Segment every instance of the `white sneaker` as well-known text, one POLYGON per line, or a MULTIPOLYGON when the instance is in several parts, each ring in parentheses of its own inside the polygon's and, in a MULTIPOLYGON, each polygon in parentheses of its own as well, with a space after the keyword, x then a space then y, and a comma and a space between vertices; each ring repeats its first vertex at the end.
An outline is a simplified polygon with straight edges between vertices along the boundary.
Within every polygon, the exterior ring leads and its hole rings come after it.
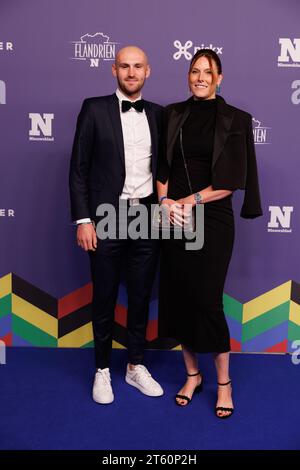
POLYGON ((161 386, 154 380, 149 372, 145 366, 141 365, 136 365, 133 370, 130 370, 128 364, 125 380, 127 383, 139 389, 143 393, 148 396, 157 397, 163 395, 164 392, 161 386))
POLYGON ((109 367, 104 369, 97 369, 95 376, 93 387, 93 400, 98 403, 103 404, 108 404, 113 402, 114 398, 113 389, 112 391, 111 382, 109 367))

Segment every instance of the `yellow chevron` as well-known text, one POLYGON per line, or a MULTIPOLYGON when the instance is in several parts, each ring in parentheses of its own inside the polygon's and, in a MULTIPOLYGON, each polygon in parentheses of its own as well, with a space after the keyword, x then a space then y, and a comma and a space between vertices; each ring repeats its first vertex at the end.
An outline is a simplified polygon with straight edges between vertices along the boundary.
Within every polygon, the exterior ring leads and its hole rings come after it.
POLYGON ((113 340, 112 345, 113 348, 118 349, 126 349, 124 346, 117 342, 118 341, 113 340))
POLYGON ((94 340, 93 336, 92 325, 92 323, 90 322, 83 326, 82 326, 58 339, 58 347, 80 347, 94 340))
POLYGON ((23 319, 29 323, 37 327, 48 334, 56 338, 58 333, 58 320, 25 300, 14 294, 12 294, 12 312, 19 317, 23 319))
POLYGON ((170 350, 174 351, 173 350, 175 351, 176 350, 181 350, 182 349, 180 344, 170 350))
MULTIPOLYGON (((300 305, 290 300, 291 296, 291 289, 292 281, 290 280, 247 302, 243 306, 243 324, 254 319, 285 302, 290 301, 289 319, 300 327, 300 305)), ((55 338, 58 336, 58 320, 15 294, 12 294, 12 309, 13 313, 28 322, 55 338)), ((93 340, 92 327, 91 322, 77 329, 58 339, 58 347, 80 347, 93 340)), ((12 293, 12 272, 0 278, 0 298, 12 293)), ((113 341, 113 347, 119 349, 125 349, 125 347, 116 341, 113 341)), ((181 350, 180 344, 171 350, 181 350)))
POLYGON ((0 278, 0 298, 1 298, 11 293, 12 291, 12 274, 10 273, 0 278))
POLYGON ((243 305, 243 324, 259 316, 289 300, 291 295, 291 285, 292 281, 287 281, 287 282, 255 298, 248 302, 243 305))
POLYGON ((290 301, 290 305, 289 320, 293 321, 296 324, 300 326, 300 305, 292 301, 290 301))

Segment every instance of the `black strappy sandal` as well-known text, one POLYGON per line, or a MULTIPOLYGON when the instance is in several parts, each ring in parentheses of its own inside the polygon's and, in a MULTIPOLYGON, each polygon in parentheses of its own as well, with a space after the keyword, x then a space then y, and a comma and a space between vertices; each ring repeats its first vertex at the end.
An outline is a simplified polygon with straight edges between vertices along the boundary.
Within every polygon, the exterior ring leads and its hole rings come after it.
MULTIPOLYGON (((178 406, 186 406, 190 403, 192 399, 185 395, 177 394, 175 397, 175 401, 178 406), (177 402, 177 398, 181 399, 186 400, 187 403, 185 404, 181 404, 177 402)), ((196 393, 200 393, 203 389, 203 378, 204 378, 200 371, 196 372, 198 373, 192 374, 188 374, 186 375, 190 377, 200 375, 202 378, 201 383, 197 386, 196 386, 194 390, 193 395, 196 393)))
MULTIPOLYGON (((223 419, 231 417, 234 411, 234 408, 224 407, 216 407, 215 409, 215 413, 218 418, 223 419), (222 416, 218 415, 218 411, 225 411, 230 413, 222 416)), ((226 386, 232 383, 230 379, 227 383, 218 383, 219 386, 226 386)))

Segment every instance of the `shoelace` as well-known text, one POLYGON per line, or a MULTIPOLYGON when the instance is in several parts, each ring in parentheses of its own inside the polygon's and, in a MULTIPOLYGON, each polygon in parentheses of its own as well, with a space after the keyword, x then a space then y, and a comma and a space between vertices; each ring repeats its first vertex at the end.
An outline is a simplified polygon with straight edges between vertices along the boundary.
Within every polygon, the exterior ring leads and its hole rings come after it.
POLYGON ((144 378, 148 379, 152 378, 151 374, 149 372, 146 368, 145 366, 140 365, 134 370, 135 374, 134 374, 137 380, 144 378))
POLYGON ((106 385, 110 385, 111 380, 109 375, 107 373, 101 372, 97 372, 96 376, 96 380, 97 382, 102 380, 102 382, 106 385))

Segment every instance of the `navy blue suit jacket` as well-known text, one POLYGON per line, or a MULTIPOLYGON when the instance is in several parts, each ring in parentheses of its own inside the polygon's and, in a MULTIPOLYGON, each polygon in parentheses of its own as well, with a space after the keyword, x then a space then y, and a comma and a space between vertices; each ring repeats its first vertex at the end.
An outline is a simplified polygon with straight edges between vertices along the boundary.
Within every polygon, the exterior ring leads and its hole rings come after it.
MULTIPOLYGON (((123 138, 118 97, 114 94, 108 96, 89 98, 84 101, 78 118, 72 153, 69 177, 72 221, 89 217, 94 220, 98 204, 109 203, 117 205, 124 186, 125 178, 125 162, 123 138)), ((160 144, 162 112, 163 107, 145 100, 145 110, 150 129, 152 150, 151 167, 153 177, 154 191, 157 169, 158 154, 160 144)))

